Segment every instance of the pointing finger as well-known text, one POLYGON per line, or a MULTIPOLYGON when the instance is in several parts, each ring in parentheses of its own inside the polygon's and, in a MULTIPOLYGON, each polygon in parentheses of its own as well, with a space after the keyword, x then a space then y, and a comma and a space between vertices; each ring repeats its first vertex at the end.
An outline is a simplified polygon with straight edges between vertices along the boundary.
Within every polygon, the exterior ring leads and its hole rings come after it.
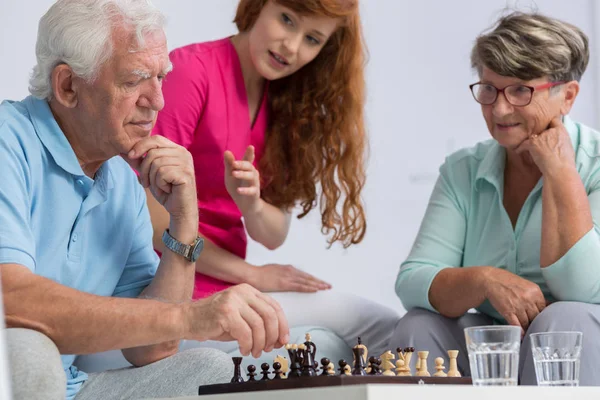
POLYGON ((245 152, 243 159, 248 162, 253 163, 255 158, 255 150, 254 146, 250 145, 251 146, 248 146, 245 152))

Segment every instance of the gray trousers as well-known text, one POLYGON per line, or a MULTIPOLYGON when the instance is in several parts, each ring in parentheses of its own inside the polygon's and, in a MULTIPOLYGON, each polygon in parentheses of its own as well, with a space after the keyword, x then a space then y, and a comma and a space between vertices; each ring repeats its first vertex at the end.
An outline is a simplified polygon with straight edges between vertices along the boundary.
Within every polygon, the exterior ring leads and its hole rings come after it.
MULTIPOLYGON (((597 361, 600 357, 600 344, 597 340, 600 336, 600 305, 572 302, 558 302, 550 305, 539 314, 530 325, 521 343, 519 376, 521 385, 537 385, 529 337, 533 333, 556 331, 583 331, 583 348, 581 357, 580 380, 580 386, 600 386, 600 371, 597 367, 597 361)), ((418 350, 429 350, 428 361, 440 356, 447 360, 447 350, 460 350, 457 361, 458 368, 463 376, 471 376, 463 328, 473 326, 490 325, 494 323, 492 318, 482 314, 466 314, 459 318, 453 319, 422 309, 413 309, 403 317, 394 333, 391 343, 394 348, 411 346, 418 350)))
MULTIPOLYGON (((168 397, 197 395, 199 385, 228 382, 231 378, 233 370, 230 357, 218 350, 205 348, 186 351, 143 367, 123 369, 91 374, 77 395, 75 400, 102 399, 108 400, 121 399, 163 398, 168 397)), ((7 330, 7 344, 14 400, 24 399, 31 400, 43 399, 50 400, 64 400, 66 395, 66 378, 58 349, 50 339, 37 331, 13 328, 7 330)))

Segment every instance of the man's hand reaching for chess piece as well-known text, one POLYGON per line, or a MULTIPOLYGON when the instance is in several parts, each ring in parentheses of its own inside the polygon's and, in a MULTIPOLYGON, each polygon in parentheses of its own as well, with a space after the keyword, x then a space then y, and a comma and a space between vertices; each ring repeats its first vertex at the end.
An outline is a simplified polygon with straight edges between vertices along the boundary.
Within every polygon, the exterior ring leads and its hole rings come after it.
POLYGON ((242 284, 230 288, 204 299, 196 301, 185 306, 185 319, 187 323, 184 335, 185 339, 192 339, 201 341, 210 340, 227 341, 236 340, 239 344, 241 354, 246 356, 250 354, 258 358, 263 351, 269 352, 275 348, 280 348, 289 341, 289 329, 287 321, 280 305, 272 298, 247 284, 242 284))

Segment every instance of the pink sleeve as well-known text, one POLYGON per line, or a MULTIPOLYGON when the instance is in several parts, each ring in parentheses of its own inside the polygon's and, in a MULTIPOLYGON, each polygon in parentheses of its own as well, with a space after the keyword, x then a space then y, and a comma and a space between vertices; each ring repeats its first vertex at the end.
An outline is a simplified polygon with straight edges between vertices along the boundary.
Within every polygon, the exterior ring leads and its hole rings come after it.
POLYGON ((201 117, 207 93, 208 81, 205 67, 198 54, 185 48, 172 51, 170 57, 174 69, 165 77, 162 88, 165 104, 164 108, 159 112, 156 124, 153 131, 153 135, 161 135, 184 147, 189 148, 193 141, 196 128, 201 117))

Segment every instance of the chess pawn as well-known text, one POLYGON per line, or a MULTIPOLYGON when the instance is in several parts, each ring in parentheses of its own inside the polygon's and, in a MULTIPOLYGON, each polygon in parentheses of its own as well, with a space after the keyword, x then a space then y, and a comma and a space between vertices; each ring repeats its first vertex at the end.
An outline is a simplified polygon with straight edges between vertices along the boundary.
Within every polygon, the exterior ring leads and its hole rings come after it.
POLYGON ((321 370, 322 370, 321 376, 327 376, 329 375, 328 370, 329 372, 331 362, 330 361, 328 358, 322 358, 321 361, 322 366, 321 370))
POLYGON ((445 368, 443 364, 444 364, 444 359, 441 357, 437 357, 435 360, 435 367, 436 371, 433 376, 436 377, 446 377, 447 375, 444 371, 445 368))
POLYGON ((405 366, 405 361, 402 359, 400 359, 396 361, 396 375, 399 376, 410 376, 410 371, 407 371, 407 369, 405 366))
POLYGON ((232 360, 234 364, 234 375, 230 382, 231 383, 244 383, 243 376, 242 378, 241 371, 241 367, 242 357, 232 357, 232 360))
POLYGON ((350 368, 350 367, 346 361, 342 359, 340 360, 339 360, 338 364, 340 368, 338 370, 341 376, 342 375, 351 375, 350 368))
POLYGON ((416 354, 418 354, 419 360, 419 369, 416 374, 416 376, 425 376, 427 377, 431 375, 428 371, 427 364, 427 359, 429 352, 427 351, 420 351, 416 354))
POLYGON ((449 367, 447 375, 449 377, 461 377, 461 375, 457 367, 457 357, 460 351, 456 350, 448 350, 449 362, 449 367))
POLYGON ((281 375, 284 373, 281 371, 281 364, 278 362, 274 362, 273 367, 274 371, 274 375, 273 379, 275 380, 279 380, 283 378, 282 377, 281 375))
POLYGON ((248 371, 247 375, 249 379, 248 378, 248 382, 251 382, 256 381, 255 376, 257 375, 255 371, 256 371, 256 367, 253 365, 248 365, 247 370, 248 371))
POLYGON ((335 376, 335 367, 333 363, 331 362, 330 362, 327 367, 327 375, 330 376, 335 376))
POLYGON ((378 371, 378 367, 377 362, 378 361, 377 357, 373 356, 372 355, 369 359, 369 366, 370 370, 368 373, 368 375, 379 375, 378 371))
POLYGON ((287 358, 283 356, 279 355, 274 359, 274 362, 279 362, 281 365, 281 372, 282 370, 281 378, 283 379, 287 379, 287 375, 289 371, 289 363, 287 358))
POLYGON ((270 380, 268 377, 270 367, 268 363, 263 363, 262 365, 261 363, 261 368, 263 377, 261 380, 261 381, 270 380))

